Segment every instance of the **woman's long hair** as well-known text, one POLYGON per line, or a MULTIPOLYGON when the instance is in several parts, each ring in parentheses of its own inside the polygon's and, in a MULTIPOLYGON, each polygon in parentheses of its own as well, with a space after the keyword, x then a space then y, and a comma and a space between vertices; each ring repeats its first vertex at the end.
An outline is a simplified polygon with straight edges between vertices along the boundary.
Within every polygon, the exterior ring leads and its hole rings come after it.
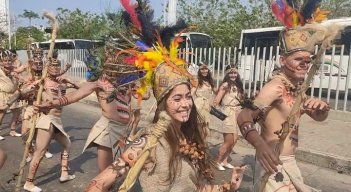
POLYGON ((198 70, 198 79, 199 87, 200 87, 205 83, 203 82, 208 82, 213 90, 214 88, 214 80, 213 80, 211 71, 207 68, 208 72, 207 76, 206 77, 202 76, 201 71, 201 69, 198 70))
MULTIPOLYGON (((165 182, 170 183, 174 181, 176 177, 179 173, 180 168, 179 164, 181 159, 181 155, 179 152, 180 145, 179 141, 184 138, 188 141, 190 141, 197 144, 197 146, 201 146, 205 151, 205 158, 198 161, 198 166, 197 164, 199 176, 207 176, 199 174, 206 173, 207 173, 211 166, 209 162, 211 162, 208 155, 207 148, 205 141, 206 133, 204 128, 205 124, 203 119, 199 115, 194 104, 191 109, 190 116, 188 121, 181 124, 181 129, 177 129, 172 127, 168 128, 165 134, 165 138, 168 143, 170 147, 170 152, 169 171, 168 178, 166 178, 165 182)), ((162 111, 166 111, 166 102, 172 90, 158 103, 158 104, 153 121, 154 124, 158 121, 160 112, 162 111)))

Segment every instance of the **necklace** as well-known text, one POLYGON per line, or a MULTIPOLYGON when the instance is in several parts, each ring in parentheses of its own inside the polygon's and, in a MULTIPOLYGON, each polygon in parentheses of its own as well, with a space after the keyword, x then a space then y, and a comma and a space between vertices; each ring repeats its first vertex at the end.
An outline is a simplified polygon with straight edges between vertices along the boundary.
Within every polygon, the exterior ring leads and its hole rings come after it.
POLYGON ((296 86, 287 78, 285 74, 281 73, 279 73, 272 77, 274 78, 271 79, 279 79, 283 84, 288 94, 294 97, 296 97, 298 92, 298 86, 296 86))

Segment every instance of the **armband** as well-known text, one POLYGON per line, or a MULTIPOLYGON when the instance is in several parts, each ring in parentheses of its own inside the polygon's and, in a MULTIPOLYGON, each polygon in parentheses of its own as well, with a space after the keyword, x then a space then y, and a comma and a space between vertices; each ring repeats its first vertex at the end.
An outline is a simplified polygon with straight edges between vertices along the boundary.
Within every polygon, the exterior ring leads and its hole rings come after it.
POLYGON ((128 147, 126 151, 122 153, 121 158, 122 159, 131 167, 134 166, 134 165, 138 159, 147 143, 147 138, 145 137, 141 137, 141 138, 134 140, 132 144, 128 147))
POLYGON ((253 102, 253 105, 255 108, 260 110, 261 112, 261 113, 265 114, 271 107, 271 106, 263 104, 256 100, 253 102))
POLYGON ((240 129, 242 134, 245 139, 246 139, 246 138, 249 132, 250 133, 252 131, 257 131, 255 127, 255 124, 252 122, 245 122, 244 124, 240 126, 240 129))
POLYGON ((63 96, 58 99, 59 101, 59 106, 64 106, 68 104, 68 100, 67 97, 63 96))
POLYGON ((260 119, 264 119, 265 114, 271 109, 271 106, 264 104, 263 104, 260 102, 256 100, 252 102, 251 101, 251 106, 249 107, 250 109, 255 111, 257 110, 259 111, 256 116, 255 118, 254 116, 254 121, 255 123, 259 121, 260 119))

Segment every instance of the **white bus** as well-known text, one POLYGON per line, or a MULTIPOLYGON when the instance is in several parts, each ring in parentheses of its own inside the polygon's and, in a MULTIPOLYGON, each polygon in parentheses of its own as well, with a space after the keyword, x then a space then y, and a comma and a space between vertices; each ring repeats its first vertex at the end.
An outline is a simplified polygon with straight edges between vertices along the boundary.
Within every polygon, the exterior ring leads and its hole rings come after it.
MULTIPOLYGON (((263 28, 242 30, 240 42, 241 56, 239 64, 241 78, 246 81, 252 82, 256 81, 261 82, 265 82, 270 76, 273 70, 280 67, 279 60, 279 35, 283 27, 272 27, 268 28, 263 28)), ((326 51, 320 71, 315 77, 312 86, 316 88, 329 88, 333 90, 344 90, 346 85, 346 78, 348 66, 350 65, 349 60, 351 40, 351 18, 343 18, 339 19, 328 20, 323 23, 336 23, 344 26, 345 27, 340 36, 334 40, 334 48, 326 51)), ((347 88, 351 89, 351 82, 347 88)))
MULTIPOLYGON (((95 47, 99 46, 103 43, 100 41, 93 40, 79 39, 56 39, 55 42, 55 49, 91 49, 95 47)), ((36 46, 35 47, 44 49, 45 50, 49 49, 49 48, 51 41, 50 39, 49 41, 41 42, 36 42, 32 44, 36 46)))
POLYGON ((194 32, 189 32, 185 33, 181 33, 180 35, 183 39, 183 43, 182 41, 179 45, 179 49, 184 53, 181 57, 187 61, 188 62, 197 64, 198 62, 206 60, 205 59, 206 51, 213 46, 212 43, 212 37, 209 35, 204 33, 194 32), (191 54, 188 53, 191 52, 191 54))

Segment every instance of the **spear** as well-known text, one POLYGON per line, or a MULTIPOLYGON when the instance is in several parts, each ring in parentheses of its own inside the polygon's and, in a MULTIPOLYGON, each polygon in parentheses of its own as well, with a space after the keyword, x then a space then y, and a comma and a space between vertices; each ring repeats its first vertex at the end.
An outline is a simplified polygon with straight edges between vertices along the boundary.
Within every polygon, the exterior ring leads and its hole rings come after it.
MULTIPOLYGON (((35 130, 36 122, 38 118, 38 114, 35 114, 32 119, 32 126, 29 131, 29 135, 27 139, 23 156, 20 166, 19 174, 18 177, 15 192, 20 192, 23 172, 26 162, 26 158, 29 152, 29 149, 31 145, 35 130)), ((48 54, 48 58, 49 62, 52 59, 54 46, 55 44, 55 40, 57 36, 58 24, 56 19, 54 15, 48 12, 44 12, 43 16, 47 18, 51 21, 52 25, 52 29, 51 40, 49 51, 48 54)), ((40 80, 40 85, 39 89, 37 93, 36 102, 39 104, 41 100, 42 94, 44 87, 44 79, 46 78, 48 69, 48 64, 46 64, 43 70, 42 76, 40 80)))

